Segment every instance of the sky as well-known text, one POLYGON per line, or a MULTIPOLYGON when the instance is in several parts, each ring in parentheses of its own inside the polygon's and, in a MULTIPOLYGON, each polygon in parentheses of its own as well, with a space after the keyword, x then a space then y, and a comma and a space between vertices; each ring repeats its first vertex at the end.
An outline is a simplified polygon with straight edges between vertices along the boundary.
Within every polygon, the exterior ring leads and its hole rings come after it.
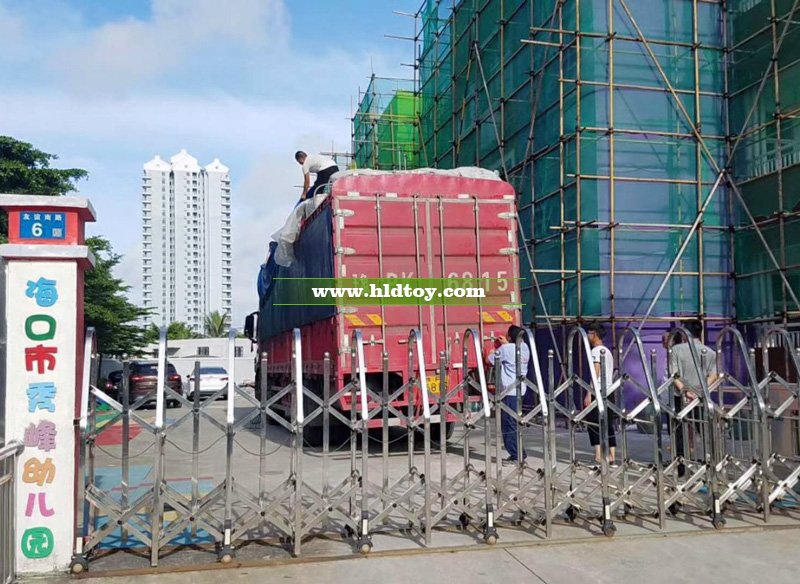
POLYGON ((184 147, 204 165, 218 158, 231 169, 233 238, 233 326, 241 326, 245 314, 257 308, 256 277, 272 234, 283 224, 299 193, 302 176, 293 158, 294 151, 350 150, 350 115, 360 90, 367 86, 370 74, 409 77, 413 51, 409 42, 385 38, 386 34, 413 36, 413 20, 392 12, 415 12, 420 0, 75 0, 0 0, 0 135, 8 135, 59 156, 56 167, 88 169, 90 178, 79 183, 79 195, 90 198, 99 218, 87 233, 107 237, 124 257, 116 273, 132 287, 129 296, 136 304, 141 302, 141 166, 157 154, 167 159, 184 147))

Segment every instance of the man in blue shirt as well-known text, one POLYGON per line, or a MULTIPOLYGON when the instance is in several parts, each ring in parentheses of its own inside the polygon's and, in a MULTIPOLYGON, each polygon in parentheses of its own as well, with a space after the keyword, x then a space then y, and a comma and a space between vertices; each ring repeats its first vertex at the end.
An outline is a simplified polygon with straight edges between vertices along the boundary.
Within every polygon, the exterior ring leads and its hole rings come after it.
MULTIPOLYGON (((500 346, 496 350, 491 352, 488 359, 491 365, 500 367, 500 382, 502 386, 495 390, 502 392, 512 387, 518 377, 516 362, 516 337, 523 331, 520 327, 513 325, 508 329, 506 338, 499 339, 500 346), (496 359, 500 362, 495 365, 496 359)), ((524 460, 528 457, 523 448, 522 453, 518 452, 517 443, 517 418, 504 411, 501 411, 501 425, 504 447, 510 456, 502 462, 506 464, 516 464, 524 460)), ((502 400, 511 410, 516 411, 518 398, 523 401, 528 387, 523 384, 518 390, 515 386, 502 400)), ((530 359, 530 350, 526 342, 522 342, 520 349, 520 371, 523 378, 527 372, 530 359)))

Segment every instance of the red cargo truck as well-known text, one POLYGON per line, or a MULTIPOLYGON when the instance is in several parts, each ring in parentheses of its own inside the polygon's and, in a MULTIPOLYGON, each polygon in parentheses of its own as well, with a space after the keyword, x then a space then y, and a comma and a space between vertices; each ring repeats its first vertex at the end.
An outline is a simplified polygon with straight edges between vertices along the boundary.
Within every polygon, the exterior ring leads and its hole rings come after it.
MULTIPOLYGON (((401 387, 408 378, 408 339, 411 328, 421 331, 430 400, 438 399, 440 354, 444 351, 447 361, 446 383, 450 389, 462 381, 462 342, 466 328, 474 328, 485 341, 489 335, 504 335, 509 325, 520 323, 520 298, 515 193, 511 185, 480 169, 457 169, 453 171, 415 171, 386 173, 350 171, 339 174, 330 186, 330 194, 303 223, 294 247, 295 260, 289 268, 273 267, 273 277, 322 277, 417 278, 496 278, 490 306, 429 306, 281 307, 281 280, 275 280, 268 294, 262 293, 257 327, 259 352, 268 352, 270 387, 289 384, 293 327, 301 328, 304 384, 322 395, 324 354, 329 352, 332 362, 332 394, 349 382, 351 374, 351 334, 359 328, 365 341, 366 383, 380 394, 382 386, 382 353, 388 353, 390 390, 401 387)), ((350 397, 343 398, 338 405, 341 410, 350 411, 350 397)), ((407 404, 407 395, 393 404, 399 409, 407 404)), ((370 424, 380 426, 380 416, 370 424)), ((251 320, 247 329, 257 328, 251 320)))

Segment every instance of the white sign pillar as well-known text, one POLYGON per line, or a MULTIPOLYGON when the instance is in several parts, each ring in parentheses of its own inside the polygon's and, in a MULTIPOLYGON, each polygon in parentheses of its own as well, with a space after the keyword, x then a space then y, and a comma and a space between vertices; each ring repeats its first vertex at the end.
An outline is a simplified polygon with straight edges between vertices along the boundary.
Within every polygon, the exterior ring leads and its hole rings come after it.
POLYGON ((84 333, 83 312, 84 271, 92 266, 91 253, 85 244, 84 223, 95 220, 95 212, 88 200, 69 197, 47 197, 20 195, 0 195, 0 207, 9 213, 9 244, 0 245, 4 285, 4 315, 6 339, 4 403, 6 440, 17 439, 26 445, 17 465, 16 558, 18 573, 44 573, 68 569, 71 560, 75 520, 75 491, 77 448, 73 424, 77 416, 81 383, 84 333))

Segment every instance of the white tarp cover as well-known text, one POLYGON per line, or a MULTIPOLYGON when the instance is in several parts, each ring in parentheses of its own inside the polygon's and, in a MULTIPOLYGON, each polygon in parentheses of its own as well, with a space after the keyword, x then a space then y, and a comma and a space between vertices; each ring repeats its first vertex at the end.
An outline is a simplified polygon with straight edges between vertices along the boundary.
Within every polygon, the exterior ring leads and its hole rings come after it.
POLYGON ((400 171, 382 171, 367 169, 358 169, 341 171, 333 175, 331 181, 334 182, 338 179, 349 176, 369 176, 392 175, 398 174, 407 175, 423 174, 424 175, 432 175, 492 180, 501 180, 496 172, 477 167, 460 167, 455 169, 447 170, 428 168, 400 171))
MULTIPOLYGON (((308 200, 303 202, 296 206, 287 218, 282 228, 273 234, 272 239, 278 243, 275 253, 275 261, 279 266, 288 267, 294 262, 293 244, 298 238, 303 221, 311 215, 327 196, 327 193, 315 196, 314 201, 308 200)), ((403 174, 421 174, 490 180, 501 180, 496 172, 476 167, 461 167, 451 170, 443 170, 428 168, 404 171, 381 171, 366 169, 360 169, 340 171, 332 176, 331 182, 350 176, 373 176, 403 174)))
POLYGON ((289 215, 284 224, 279 230, 272 235, 272 239, 278 243, 277 247, 275 251, 275 261, 279 266, 288 267, 294 262, 293 244, 298 238, 303 221, 308 218, 325 199, 328 194, 322 194, 314 197, 314 200, 306 200, 297 205, 289 215))

